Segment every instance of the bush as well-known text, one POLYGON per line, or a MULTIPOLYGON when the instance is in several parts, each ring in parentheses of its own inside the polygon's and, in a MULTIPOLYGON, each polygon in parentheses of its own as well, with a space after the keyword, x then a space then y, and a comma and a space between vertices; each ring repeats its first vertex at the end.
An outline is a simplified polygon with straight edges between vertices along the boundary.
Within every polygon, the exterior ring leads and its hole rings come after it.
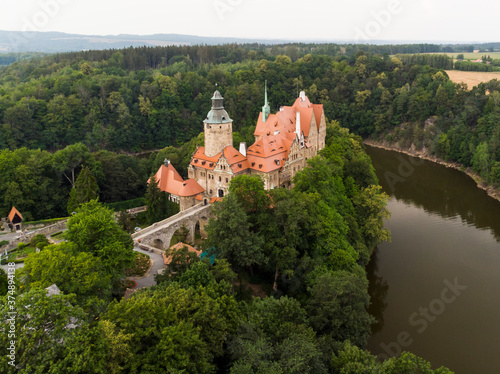
POLYGON ((125 275, 128 276, 142 276, 145 274, 149 267, 151 263, 151 261, 148 255, 140 253, 141 252, 135 252, 136 256, 134 260, 133 267, 125 270, 125 275))
POLYGON ((30 246, 34 248, 38 248, 41 250, 50 244, 50 243, 44 234, 38 234, 32 238, 30 242, 30 246))
POLYGON ((7 240, 3 240, 1 241, 0 242, 0 247, 1 247, 8 244, 10 242, 7 240))

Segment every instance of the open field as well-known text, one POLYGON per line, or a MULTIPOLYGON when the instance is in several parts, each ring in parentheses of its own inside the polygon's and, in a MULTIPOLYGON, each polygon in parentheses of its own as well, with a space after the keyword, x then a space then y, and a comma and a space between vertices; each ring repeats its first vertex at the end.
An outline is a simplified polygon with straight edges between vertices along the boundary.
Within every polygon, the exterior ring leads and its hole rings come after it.
MULTIPOLYGON (((464 55, 464 59, 467 60, 476 60, 481 58, 486 55, 486 56, 490 56, 493 59, 500 59, 500 52, 479 52, 477 53, 462 53, 464 55)), ((432 53, 425 53, 428 54, 444 54, 455 59, 456 60, 457 55, 460 54, 460 53, 443 53, 436 52, 432 53)))
POLYGON ((462 82, 467 84, 469 89, 471 89, 475 86, 482 82, 487 82, 493 79, 497 79, 500 80, 500 72, 473 72, 453 70, 446 70, 446 72, 452 81, 456 83, 462 83, 462 82))

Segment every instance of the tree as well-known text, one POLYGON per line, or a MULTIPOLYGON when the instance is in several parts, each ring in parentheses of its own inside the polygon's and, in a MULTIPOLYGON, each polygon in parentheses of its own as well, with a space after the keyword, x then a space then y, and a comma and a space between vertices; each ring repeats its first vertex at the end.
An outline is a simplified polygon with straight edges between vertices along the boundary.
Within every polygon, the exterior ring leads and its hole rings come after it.
POLYGON ((265 258, 263 251, 264 240, 260 234, 250 231, 250 225, 248 217, 243 208, 239 203, 236 196, 232 194, 228 194, 223 201, 214 205, 212 209, 212 216, 206 228, 208 234, 207 247, 213 248, 217 257, 226 259, 235 268, 242 269, 254 265, 262 264, 265 258))
POLYGON ((98 194, 99 188, 96 181, 95 177, 92 175, 88 166, 86 166, 81 170, 75 183, 73 188, 71 189, 67 207, 69 215, 71 214, 81 205, 90 201, 98 198, 98 194))
POLYGON ((228 344, 228 349, 234 362, 229 373, 327 373, 326 368, 323 362, 323 357, 314 333, 308 325, 306 313, 297 300, 287 297, 276 299, 267 297, 263 299, 254 299, 248 310, 248 320, 242 321, 238 334, 232 337, 228 344))
POLYGON ((120 332, 131 336, 130 345, 133 358, 126 363, 125 370, 133 372, 165 372, 210 373, 214 371, 213 358, 223 354, 223 344, 227 335, 235 331, 240 316, 237 304, 233 297, 225 296, 212 296, 201 286, 197 290, 180 288, 178 284, 170 283, 152 290, 136 293, 132 298, 111 304, 104 319, 115 324, 120 332))
MULTIPOLYGON (((72 356, 72 360, 65 361, 71 350, 81 344, 89 346, 90 342, 85 339, 85 342, 79 341, 79 337, 85 335, 88 328, 86 321, 87 316, 81 308, 73 305, 75 301, 74 296, 61 294, 48 296, 45 289, 36 289, 17 296, 15 306, 15 329, 16 333, 15 342, 15 367, 8 364, 10 360, 6 354, 0 355, 0 372, 5 373, 14 373, 23 372, 56 374, 62 372, 83 373, 91 371, 89 356, 82 360, 78 357, 72 356)), ((5 352, 10 345, 11 339, 6 332, 0 335, 0 347, 5 352)), ((8 316, 11 311, 5 295, 0 305, 0 311, 3 316, 8 316)))
POLYGON ((152 224, 161 220, 169 217, 179 212, 179 205, 169 200, 169 194, 160 190, 158 187, 158 183, 154 175, 150 178, 145 197, 145 200, 147 208, 146 214, 147 214, 149 224, 152 224))
POLYGON ((77 209, 76 214, 69 219, 67 224, 66 239, 75 244, 75 250, 78 252, 86 252, 100 259, 105 274, 110 274, 112 282, 117 282, 119 278, 123 276, 124 270, 130 267, 134 258, 132 238, 126 232, 122 230, 114 218, 114 212, 106 208, 95 200, 83 205, 77 209))
POLYGON ((0 268, 0 297, 6 295, 8 290, 8 281, 7 274, 4 269, 0 268))
POLYGON ((367 291, 368 281, 345 271, 337 271, 323 274, 317 278, 314 285, 309 288, 310 297, 307 303, 307 308, 310 319, 311 325, 319 335, 326 336, 327 340, 341 341, 349 340, 357 346, 364 347, 370 332, 370 326, 375 320, 366 312, 369 305, 369 296, 367 291))
POLYGON ((20 271, 26 290, 46 288, 55 283, 64 294, 75 294, 79 303, 83 306, 96 297, 107 299, 110 295, 110 275, 104 273, 100 259, 87 252, 78 252, 74 243, 68 242, 64 242, 57 245, 49 245, 42 252, 30 254, 25 261, 25 265, 20 271))
POLYGON ((487 142, 483 142, 477 147, 472 160, 472 164, 473 168, 477 171, 484 180, 488 181, 490 172, 490 155, 488 150, 488 146, 487 142))
POLYGON ((93 157, 88 149, 83 143, 77 143, 72 145, 68 146, 61 150, 56 152, 53 160, 55 168, 62 173, 71 184, 72 187, 75 187, 75 170, 80 166, 85 164, 90 165, 94 163, 93 157))

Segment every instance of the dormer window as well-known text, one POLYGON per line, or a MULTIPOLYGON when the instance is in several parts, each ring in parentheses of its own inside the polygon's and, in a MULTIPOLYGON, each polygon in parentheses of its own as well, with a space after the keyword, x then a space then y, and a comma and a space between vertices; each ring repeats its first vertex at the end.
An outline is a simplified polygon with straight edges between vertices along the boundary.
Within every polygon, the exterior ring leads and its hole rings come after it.
POLYGON ((261 164, 259 164, 259 169, 261 169, 263 165, 261 164))
POLYGON ((276 165, 279 166, 280 164, 280 160, 275 160, 276 165))
POLYGON ((198 163, 198 159, 196 159, 195 158, 194 163, 198 163))
POLYGON ((242 168, 242 164, 240 162, 238 165, 239 168, 242 168))
POLYGON ((206 164, 206 161, 202 161, 201 164, 204 165, 206 164))
POLYGON ((255 162, 252 162, 251 165, 253 168, 255 166, 255 162))

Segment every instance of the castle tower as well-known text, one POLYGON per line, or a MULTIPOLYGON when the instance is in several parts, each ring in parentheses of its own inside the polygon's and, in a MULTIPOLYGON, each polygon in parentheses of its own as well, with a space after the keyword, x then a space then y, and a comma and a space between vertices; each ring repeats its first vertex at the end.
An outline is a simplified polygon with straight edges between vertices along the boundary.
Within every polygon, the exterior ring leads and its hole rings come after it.
POLYGON ((232 132, 232 121, 223 106, 223 97, 217 89, 212 98, 212 107, 208 114, 204 122, 205 148, 205 155, 209 157, 213 157, 222 151, 225 147, 233 145, 232 132))
POLYGON ((262 115, 263 122, 267 122, 266 121, 270 114, 270 107, 268 103, 267 90, 267 81, 266 79, 265 86, 265 103, 263 107, 262 108, 262 115))

